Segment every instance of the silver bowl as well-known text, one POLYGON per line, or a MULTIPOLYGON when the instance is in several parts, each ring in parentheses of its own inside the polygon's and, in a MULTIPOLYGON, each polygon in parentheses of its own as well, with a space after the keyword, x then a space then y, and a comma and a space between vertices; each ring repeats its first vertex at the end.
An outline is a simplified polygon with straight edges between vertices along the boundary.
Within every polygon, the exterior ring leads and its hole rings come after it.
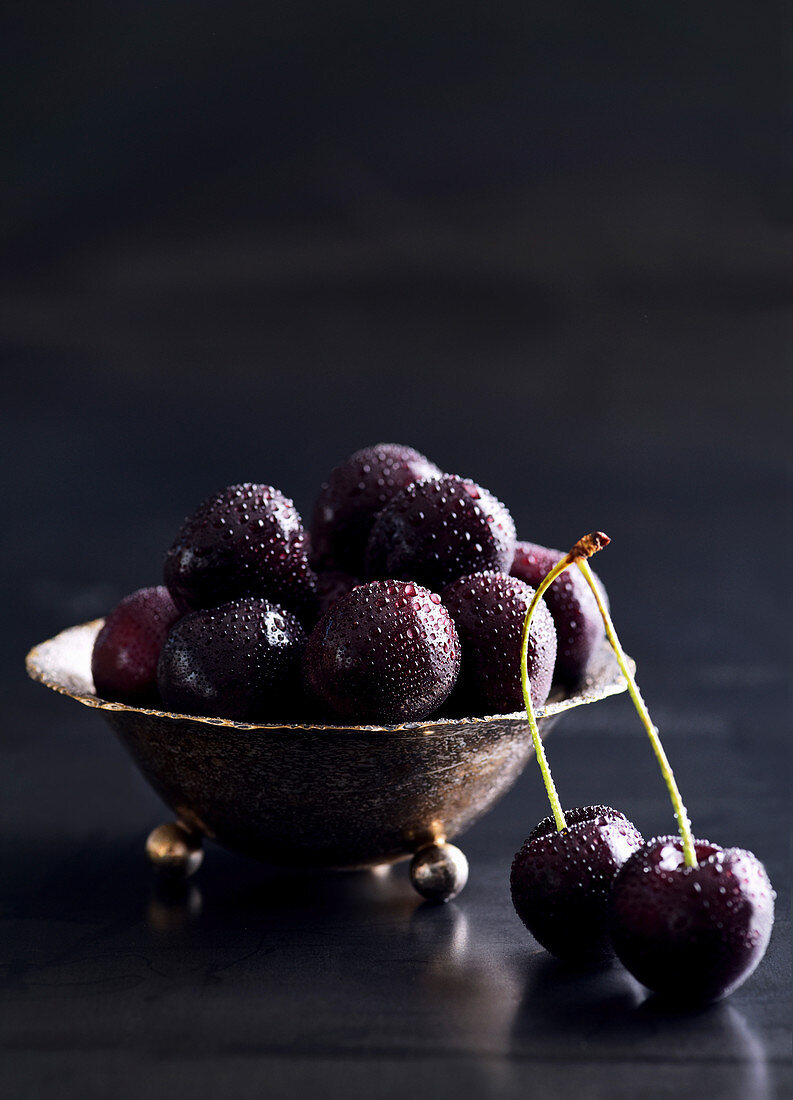
MULTIPOLYGON (((177 821, 155 829, 146 844, 150 860, 161 869, 189 875, 200 864, 202 839, 208 837, 229 849, 264 861, 290 865, 345 869, 371 868, 412 857, 411 879, 423 896, 442 901, 460 891, 468 874, 464 855, 450 841, 477 820, 513 785, 534 751, 525 712, 466 718, 438 718, 395 725, 266 725, 176 714, 107 701, 96 696, 91 675, 91 653, 102 619, 73 627, 31 649, 26 660, 27 673, 36 681, 102 713, 153 788, 177 815, 177 821)), ((605 640, 585 681, 572 694, 554 696, 536 713, 542 737, 563 713, 626 690, 626 683, 605 640)))

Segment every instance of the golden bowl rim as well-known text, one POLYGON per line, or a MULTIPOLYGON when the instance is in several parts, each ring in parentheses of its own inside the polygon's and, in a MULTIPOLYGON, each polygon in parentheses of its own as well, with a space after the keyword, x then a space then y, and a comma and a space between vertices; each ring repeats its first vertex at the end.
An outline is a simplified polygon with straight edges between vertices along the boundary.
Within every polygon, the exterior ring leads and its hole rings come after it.
MULTIPOLYGON (((41 653, 44 648, 73 633, 94 628, 97 634, 104 623, 104 617, 70 626, 32 647, 26 655, 25 665, 28 676, 33 680, 92 709, 113 712, 126 712, 160 718, 191 722, 249 732, 310 731, 353 735, 359 733, 447 734, 496 722, 528 722, 525 710, 495 714, 460 717, 437 717, 395 724, 259 723, 243 722, 201 715, 176 713, 154 708, 140 707, 104 699, 99 696, 75 691, 46 674, 41 663, 41 653)), ((554 717, 580 706, 626 692, 628 684, 620 671, 612 682, 595 686, 589 694, 585 691, 587 682, 574 694, 564 699, 536 708, 535 716, 538 720, 554 717)), ((628 664, 635 668, 635 662, 629 657, 628 664)), ((611 647, 605 640, 602 648, 611 647)))

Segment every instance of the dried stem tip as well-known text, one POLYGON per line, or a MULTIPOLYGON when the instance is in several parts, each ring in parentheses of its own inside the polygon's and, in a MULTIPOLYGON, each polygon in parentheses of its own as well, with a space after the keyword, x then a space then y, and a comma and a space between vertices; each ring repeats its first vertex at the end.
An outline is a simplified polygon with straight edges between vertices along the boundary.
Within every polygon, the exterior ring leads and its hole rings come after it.
POLYGON ((604 532, 597 531, 584 536, 578 540, 566 556, 565 561, 572 564, 580 559, 588 559, 596 553, 607 546, 611 540, 604 532))

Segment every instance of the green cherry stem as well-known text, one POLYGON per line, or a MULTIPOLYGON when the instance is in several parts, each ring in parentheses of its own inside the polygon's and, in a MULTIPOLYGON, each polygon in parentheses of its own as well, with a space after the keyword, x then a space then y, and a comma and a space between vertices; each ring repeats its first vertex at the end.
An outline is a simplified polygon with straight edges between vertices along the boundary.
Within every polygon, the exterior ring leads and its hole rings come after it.
POLYGON ((544 593, 555 580, 575 562, 586 561, 586 559, 609 543, 609 538, 600 531, 581 538, 566 556, 561 559, 550 571, 538 586, 527 610, 523 625, 521 639, 521 684, 524 703, 527 714, 533 745, 558 832, 565 829, 567 825, 555 785, 552 778, 535 717, 531 696, 528 669, 528 649, 530 625, 536 608, 544 593))
POLYGON ((627 682, 629 693, 647 733, 669 792, 683 845, 685 865, 692 867, 698 866, 689 816, 680 794, 673 772, 660 740, 657 727, 653 723, 623 649, 615 631, 610 615, 604 603, 596 581, 585 558, 579 557, 576 563, 583 574, 593 594, 605 626, 607 637, 613 649, 620 668, 627 682))

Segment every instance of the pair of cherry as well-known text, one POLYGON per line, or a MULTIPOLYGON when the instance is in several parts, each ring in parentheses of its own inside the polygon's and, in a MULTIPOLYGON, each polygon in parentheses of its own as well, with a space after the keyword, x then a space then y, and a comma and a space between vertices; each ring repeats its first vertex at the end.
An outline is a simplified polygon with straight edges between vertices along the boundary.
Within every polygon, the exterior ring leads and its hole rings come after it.
POLYGON ((523 693, 535 748, 553 813, 534 828, 513 860, 511 876, 512 899, 519 917, 541 945, 561 960, 588 965, 615 953, 635 978, 664 999, 687 1003, 707 1002, 729 994, 750 975, 763 957, 773 925, 774 893, 762 863, 750 852, 695 839, 674 776, 586 559, 611 541, 599 531, 580 540, 539 585, 523 625, 523 693), (528 630, 534 610, 544 591, 572 564, 581 570, 593 593, 633 701, 650 738, 672 801, 681 835, 656 837, 645 843, 639 831, 621 812, 602 805, 562 811, 535 722, 525 665, 528 630))

